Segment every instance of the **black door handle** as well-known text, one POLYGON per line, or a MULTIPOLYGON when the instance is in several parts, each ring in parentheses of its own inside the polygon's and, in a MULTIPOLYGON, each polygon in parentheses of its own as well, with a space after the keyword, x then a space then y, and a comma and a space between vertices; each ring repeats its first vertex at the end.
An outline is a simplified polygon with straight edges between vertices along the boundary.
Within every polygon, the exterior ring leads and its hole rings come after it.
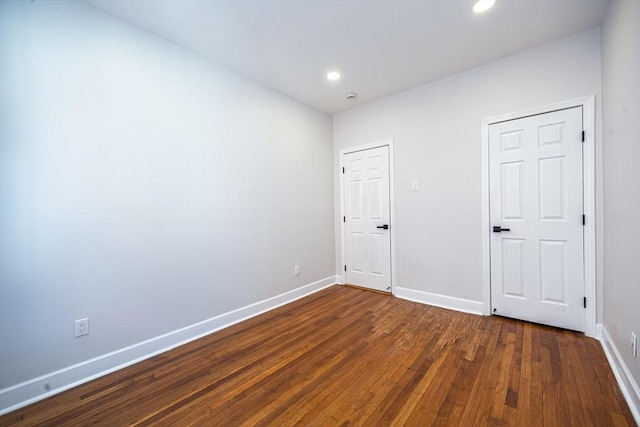
POLYGON ((493 232, 498 233, 502 232, 503 231, 510 231, 510 229, 508 228, 503 228, 500 226, 493 226, 493 232))
POLYGON ((381 229, 389 229, 389 225, 387 224, 385 224, 381 226, 377 226, 376 228, 381 229))

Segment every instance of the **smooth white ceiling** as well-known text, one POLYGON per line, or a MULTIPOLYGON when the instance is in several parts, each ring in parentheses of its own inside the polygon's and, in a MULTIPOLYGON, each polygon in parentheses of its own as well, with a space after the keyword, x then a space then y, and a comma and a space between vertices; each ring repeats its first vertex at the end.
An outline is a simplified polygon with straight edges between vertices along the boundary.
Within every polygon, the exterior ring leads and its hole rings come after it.
POLYGON ((266 0, 85 0, 90 4, 114 16, 207 57, 229 68, 327 113, 336 113, 373 100, 442 78, 505 56, 599 25, 604 16, 608 0, 498 0, 494 8, 482 15, 471 13, 472 0, 392 0, 364 1, 344 0, 286 1, 266 0), (339 70, 343 78, 336 82, 327 82, 325 75, 328 70, 339 70), (345 101, 345 94, 351 91, 358 93, 357 101, 345 101))

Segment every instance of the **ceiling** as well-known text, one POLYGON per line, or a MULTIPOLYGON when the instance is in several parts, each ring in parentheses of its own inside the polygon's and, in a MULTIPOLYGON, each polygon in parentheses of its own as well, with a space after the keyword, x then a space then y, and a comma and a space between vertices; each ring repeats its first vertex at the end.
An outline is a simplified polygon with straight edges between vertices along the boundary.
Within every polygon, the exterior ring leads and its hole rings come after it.
POLYGON ((207 57, 229 68, 322 111, 332 114, 463 71, 490 61, 599 25, 606 11, 607 0, 498 0, 494 8, 479 16, 471 11, 472 0, 313 0, 84 0, 114 16, 207 57), (339 81, 331 82, 324 77, 329 70, 337 70, 343 75, 339 81), (355 100, 345 100, 345 94, 352 91, 359 95, 355 100))

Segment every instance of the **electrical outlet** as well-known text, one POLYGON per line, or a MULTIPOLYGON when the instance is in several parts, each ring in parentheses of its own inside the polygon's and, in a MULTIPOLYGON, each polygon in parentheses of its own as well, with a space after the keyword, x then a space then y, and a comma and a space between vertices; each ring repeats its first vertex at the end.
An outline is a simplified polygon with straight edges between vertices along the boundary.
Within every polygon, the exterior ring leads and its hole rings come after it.
POLYGON ((295 276, 299 276, 300 274, 300 267, 301 266, 298 265, 294 266, 294 274, 295 276))
POLYGON ((75 335, 74 335, 76 338, 81 336, 88 335, 89 333, 89 319, 87 318, 82 318, 84 319, 79 319, 75 321, 75 335))
POLYGON ((637 338, 636 334, 632 332, 630 341, 631 347, 630 347, 633 357, 637 357, 637 338))

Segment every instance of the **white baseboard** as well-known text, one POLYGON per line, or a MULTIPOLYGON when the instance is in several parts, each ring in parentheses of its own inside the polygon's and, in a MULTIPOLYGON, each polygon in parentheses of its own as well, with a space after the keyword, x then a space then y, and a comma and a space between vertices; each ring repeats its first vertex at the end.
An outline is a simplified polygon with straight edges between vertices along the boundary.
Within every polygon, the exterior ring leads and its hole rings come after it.
POLYGON ((0 391, 0 415, 5 414, 100 377, 172 349, 202 337, 306 296, 338 283, 335 275, 281 294, 211 318, 189 326, 83 362, 39 377, 4 389, 0 391))
POLYGON ((345 284, 344 279, 342 275, 337 275, 336 278, 336 283, 341 284, 345 284))
POLYGON ((636 422, 640 426, 640 388, 625 363, 618 349, 607 330, 604 326, 600 325, 601 335, 601 342, 606 356, 616 379, 628 404, 636 422))
POLYGON ((394 287, 394 295, 400 298, 416 302, 472 314, 483 315, 483 310, 484 306, 482 302, 475 301, 453 297, 421 291, 400 287, 394 287))

